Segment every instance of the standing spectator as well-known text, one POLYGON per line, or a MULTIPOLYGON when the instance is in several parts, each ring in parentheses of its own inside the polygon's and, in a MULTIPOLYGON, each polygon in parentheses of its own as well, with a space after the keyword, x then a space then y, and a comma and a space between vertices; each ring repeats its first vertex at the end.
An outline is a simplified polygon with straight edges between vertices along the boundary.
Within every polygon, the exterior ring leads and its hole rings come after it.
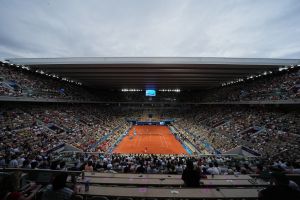
POLYGON ((182 177, 182 179, 187 187, 198 187, 199 185, 200 177, 200 169, 194 169, 193 162, 190 160, 188 160, 187 163, 187 165, 183 172, 182 177))

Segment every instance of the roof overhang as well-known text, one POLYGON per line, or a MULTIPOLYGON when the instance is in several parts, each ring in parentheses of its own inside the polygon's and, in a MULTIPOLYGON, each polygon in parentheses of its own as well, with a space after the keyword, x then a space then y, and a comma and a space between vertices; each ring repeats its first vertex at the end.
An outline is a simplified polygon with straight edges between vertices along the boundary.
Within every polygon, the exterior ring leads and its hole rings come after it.
POLYGON ((42 70, 46 73, 53 74, 73 80, 81 82, 86 85, 102 88, 130 88, 143 89, 149 86, 159 89, 164 88, 195 89, 200 89, 218 86, 225 82, 231 81, 253 75, 263 74, 266 71, 271 71, 276 70, 280 67, 285 66, 296 66, 300 64, 300 59, 282 59, 260 58, 228 58, 206 57, 88 57, 76 57, 72 58, 8 58, 9 63, 27 66, 34 70, 42 70))

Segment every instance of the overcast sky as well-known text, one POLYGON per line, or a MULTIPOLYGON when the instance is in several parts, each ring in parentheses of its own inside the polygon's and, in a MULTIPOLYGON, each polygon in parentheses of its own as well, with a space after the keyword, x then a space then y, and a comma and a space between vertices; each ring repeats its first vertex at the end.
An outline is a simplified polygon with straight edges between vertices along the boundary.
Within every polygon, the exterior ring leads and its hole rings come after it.
POLYGON ((300 58, 300 0, 173 0, 109 0, 105 1, 97 0, 0 0, 0 58, 19 57, 56 57, 127 56, 131 57, 150 56, 241 57, 292 58, 300 58))

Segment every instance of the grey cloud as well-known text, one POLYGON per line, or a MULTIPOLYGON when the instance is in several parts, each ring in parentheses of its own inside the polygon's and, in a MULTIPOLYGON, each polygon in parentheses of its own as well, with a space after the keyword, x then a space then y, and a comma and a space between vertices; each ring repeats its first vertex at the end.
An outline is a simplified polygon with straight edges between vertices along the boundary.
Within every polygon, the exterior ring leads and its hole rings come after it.
POLYGON ((132 0, 110 0, 105 1, 91 0, 87 1, 73 0, 50 0, 46 1, 32 0, 1 0, 0 13, 0 58, 13 57, 49 57, 102 56, 202 56, 225 57, 263 57, 300 58, 300 28, 299 24, 300 18, 300 0, 251 0, 247 1, 231 0, 226 1, 218 0, 190 0, 186 1, 174 0, 162 1, 132 0))

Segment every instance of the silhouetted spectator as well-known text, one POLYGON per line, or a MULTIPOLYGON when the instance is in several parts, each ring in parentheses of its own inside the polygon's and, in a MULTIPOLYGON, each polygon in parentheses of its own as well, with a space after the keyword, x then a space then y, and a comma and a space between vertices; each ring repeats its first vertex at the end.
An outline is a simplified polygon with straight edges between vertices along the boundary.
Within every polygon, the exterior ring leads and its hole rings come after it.
POLYGON ((182 177, 182 179, 187 187, 197 187, 201 184, 199 182, 200 180, 200 170, 198 169, 194 169, 193 162, 189 160, 187 161, 187 165, 183 172, 182 177))
POLYGON ((300 193, 295 183, 288 180, 287 176, 281 173, 273 173, 271 176, 271 184, 273 181, 275 185, 272 185, 263 190, 259 192, 259 199, 264 200, 282 199, 295 200, 299 200, 300 198, 300 193))
POLYGON ((74 193, 74 191, 67 187, 66 188, 67 173, 58 173, 54 178, 52 182, 52 184, 48 185, 45 190, 42 197, 42 200, 70 200, 74 193))

